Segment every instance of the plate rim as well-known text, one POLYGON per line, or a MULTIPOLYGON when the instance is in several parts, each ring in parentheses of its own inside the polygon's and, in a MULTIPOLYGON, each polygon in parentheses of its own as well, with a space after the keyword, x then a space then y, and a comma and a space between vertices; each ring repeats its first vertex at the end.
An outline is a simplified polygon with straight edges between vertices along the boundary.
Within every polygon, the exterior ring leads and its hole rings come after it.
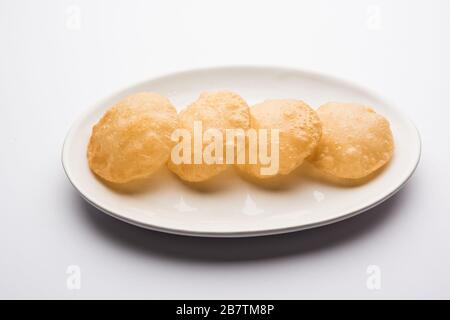
POLYGON ((177 235, 203 237, 227 238, 250 237, 263 236, 288 233, 305 230, 327 225, 346 220, 369 210, 377 206, 390 198, 403 188, 410 180, 414 174, 420 162, 422 150, 422 141, 419 131, 413 122, 399 109, 394 107, 387 99, 383 98, 372 90, 348 80, 324 73, 286 66, 270 65, 222 65, 206 67, 184 69, 167 73, 153 75, 152 77, 121 88, 93 103, 80 114, 70 127, 64 139, 61 151, 61 162, 65 174, 71 184, 88 204, 116 219, 145 229, 177 235), (96 106, 113 97, 123 94, 133 87, 143 86, 148 82, 162 79, 168 77, 197 72, 218 71, 228 69, 235 69, 285 71, 300 73, 306 76, 315 77, 319 77, 325 80, 345 85, 364 92, 372 98, 381 101, 389 108, 394 110, 414 131, 416 138, 417 155, 414 161, 414 165, 409 174, 401 183, 396 185, 382 198, 364 207, 333 218, 301 225, 286 227, 280 227, 271 229, 244 231, 199 231, 165 227, 137 221, 115 212, 96 202, 89 197, 87 193, 80 189, 72 179, 67 165, 68 161, 67 148, 68 144, 71 140, 77 128, 96 106))

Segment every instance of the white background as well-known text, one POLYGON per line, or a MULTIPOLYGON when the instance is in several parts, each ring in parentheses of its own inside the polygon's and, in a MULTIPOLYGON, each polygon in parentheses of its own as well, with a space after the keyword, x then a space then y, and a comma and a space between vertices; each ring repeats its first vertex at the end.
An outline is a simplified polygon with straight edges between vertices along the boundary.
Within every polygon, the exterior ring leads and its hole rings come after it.
POLYGON ((0 298, 294 298, 450 298, 450 156, 449 152, 450 32, 449 0, 417 1, 344 0, 340 1, 186 1, 0 0, 0 298), (414 121, 422 135, 423 153, 417 172, 408 185, 392 199, 367 213, 334 225, 287 235, 247 239, 205 239, 174 236, 143 230, 115 220, 86 204, 72 187, 64 175, 60 161, 62 142, 72 122, 93 103, 120 88, 165 73, 198 67, 232 64, 278 65, 322 72, 353 81, 374 90, 392 102, 414 121), (66 285, 68 265, 78 265, 81 269, 81 290, 69 290, 66 285), (381 290, 369 290, 366 285, 368 265, 378 265, 381 271, 381 290))

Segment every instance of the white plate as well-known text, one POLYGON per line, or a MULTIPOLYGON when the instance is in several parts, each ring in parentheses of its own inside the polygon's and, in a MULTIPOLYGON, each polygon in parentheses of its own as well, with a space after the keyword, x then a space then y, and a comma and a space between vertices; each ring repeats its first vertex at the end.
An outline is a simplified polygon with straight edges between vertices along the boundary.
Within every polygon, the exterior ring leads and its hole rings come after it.
POLYGON ((95 105, 73 125, 65 140, 62 156, 63 166, 70 181, 86 200, 99 209, 119 219, 142 227, 171 233, 200 236, 234 237, 263 235, 290 232, 319 226, 339 221, 365 211, 387 199, 400 189, 412 175, 420 159, 420 138, 414 125, 384 101, 363 89, 343 81, 321 75, 286 68, 270 67, 223 67, 182 72, 153 79, 113 94, 95 105), (356 102, 370 105, 389 119, 395 139, 396 147, 393 159, 381 173, 368 183, 359 186, 347 187, 326 183, 308 175, 303 175, 297 172, 288 177, 279 185, 259 186, 239 177, 233 169, 205 184, 194 186, 182 182, 164 168, 139 189, 115 190, 108 187, 98 180, 89 169, 86 158, 86 149, 92 126, 97 122, 106 109, 126 95, 141 91, 153 91, 168 97, 179 110, 197 98, 201 91, 227 89, 240 94, 251 104, 271 98, 300 98, 316 108, 327 101, 356 102))

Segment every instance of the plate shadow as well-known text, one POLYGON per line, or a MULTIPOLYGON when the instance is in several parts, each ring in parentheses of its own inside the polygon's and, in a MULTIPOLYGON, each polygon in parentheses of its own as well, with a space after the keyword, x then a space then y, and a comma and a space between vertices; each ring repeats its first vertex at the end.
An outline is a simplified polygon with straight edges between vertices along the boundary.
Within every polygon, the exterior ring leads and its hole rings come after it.
POLYGON ((234 263, 275 259, 285 257, 302 255, 323 250, 330 250, 335 247, 344 245, 370 234, 387 223, 390 217, 397 212, 403 202, 407 200, 408 191, 410 183, 399 192, 378 206, 354 217, 333 224, 311 229, 286 234, 256 237, 236 238, 206 238, 174 235, 145 229, 122 222, 104 213, 92 206, 77 195, 76 202, 83 219, 100 235, 112 242, 129 250, 133 250, 145 255, 157 255, 169 259, 188 262, 221 263, 225 262, 234 263))

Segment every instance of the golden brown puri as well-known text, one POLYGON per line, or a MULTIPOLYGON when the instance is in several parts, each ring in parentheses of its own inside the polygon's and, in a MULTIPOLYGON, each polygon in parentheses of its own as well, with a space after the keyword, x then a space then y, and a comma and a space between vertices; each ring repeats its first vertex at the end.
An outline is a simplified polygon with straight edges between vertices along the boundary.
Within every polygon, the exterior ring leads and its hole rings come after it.
MULTIPOLYGON (((202 93, 196 101, 190 105, 179 114, 179 128, 187 129, 193 138, 193 129, 195 121, 201 121, 203 133, 209 128, 219 129, 222 133, 223 140, 225 144, 225 129, 231 129, 238 128, 247 129, 249 125, 249 108, 245 100, 235 93, 227 91, 220 91, 222 92, 202 93)), ((168 168, 183 180, 193 182, 198 182, 207 180, 217 175, 226 169, 225 159, 223 159, 223 164, 207 164, 204 162, 201 164, 176 164, 170 160, 168 163, 168 168)), ((191 159, 193 162, 194 156, 194 148, 192 145, 191 150, 191 159)), ((203 141, 203 149, 208 143, 203 141)), ((225 158, 225 149, 223 155, 225 158)))
MULTIPOLYGON (((321 134, 321 124, 318 116, 315 111, 302 101, 290 99, 280 99, 276 100, 268 100, 250 108, 250 125, 251 129, 270 129, 279 129, 279 168, 276 174, 272 175, 266 175, 261 173, 261 163, 253 164, 238 165, 239 168, 246 173, 259 178, 269 178, 275 175, 287 175, 303 163, 304 159, 310 155, 320 140, 321 134)), ((270 138, 267 138, 267 144, 270 145, 270 138)), ((249 143, 247 143, 247 153, 248 151, 249 143)))
POLYGON ((340 178, 353 179, 360 179, 370 174, 386 164, 391 159, 394 148, 394 143, 392 134, 389 123, 384 117, 378 114, 370 108, 359 104, 330 102, 320 107, 317 112, 322 123, 323 134, 316 151, 309 159, 315 167, 326 174, 340 178))
POLYGON ((91 137, 89 142, 87 155, 89 164, 92 171, 105 180, 116 183, 125 183, 138 178, 143 178, 152 174, 167 162, 173 143, 170 138, 172 131, 178 126, 178 116, 175 109, 168 99, 155 93, 142 92, 128 96, 119 102, 106 112, 100 120, 93 128, 91 137))

